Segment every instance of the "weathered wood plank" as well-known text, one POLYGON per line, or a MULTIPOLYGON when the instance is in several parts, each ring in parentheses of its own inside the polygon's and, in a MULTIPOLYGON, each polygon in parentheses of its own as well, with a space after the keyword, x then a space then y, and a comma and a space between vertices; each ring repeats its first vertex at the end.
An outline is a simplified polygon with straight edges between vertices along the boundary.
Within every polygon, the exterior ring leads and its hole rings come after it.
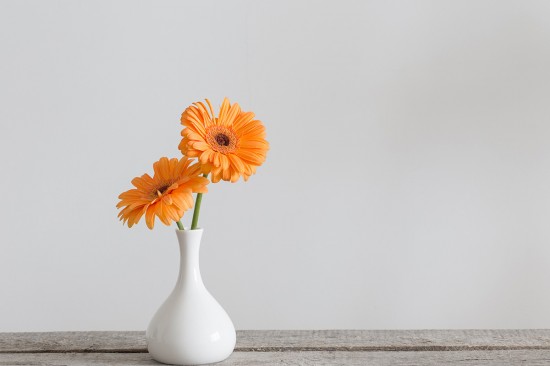
POLYGON ((464 350, 500 350, 523 349, 550 349, 550 330, 312 330, 280 331, 276 330, 264 331, 251 330, 240 332, 237 343, 237 348, 242 351, 248 350, 255 351, 313 350, 354 351, 441 351, 464 350))
POLYGON ((25 333, 0 333, 0 353, 31 352, 118 352, 127 353, 136 352, 140 353, 147 352, 146 348, 145 333, 140 331, 113 332, 109 331, 101 332, 95 331, 93 332, 47 332, 25 333))
MULTIPOLYGON (((513 350, 483 351, 447 351, 363 352, 328 351, 294 352, 236 352, 226 361, 216 364, 221 366, 308 365, 322 366, 327 365, 362 365, 369 364, 383 366, 439 365, 482 366, 522 365, 543 366, 550 364, 550 350, 513 350)), ((0 365, 28 365, 55 366, 66 365, 70 366, 93 365, 160 365, 145 353, 27 353, 10 354, 0 354, 0 365)))
MULTIPOLYGON (((550 330, 327 330, 305 331, 273 330, 238 330, 236 352, 317 351, 446 351, 473 350, 510 350, 531 349, 550 350, 550 330)), ((64 352, 99 353, 103 352, 138 353, 147 353, 144 332, 52 332, 48 333, 0 333, 0 353, 35 352, 64 352)))

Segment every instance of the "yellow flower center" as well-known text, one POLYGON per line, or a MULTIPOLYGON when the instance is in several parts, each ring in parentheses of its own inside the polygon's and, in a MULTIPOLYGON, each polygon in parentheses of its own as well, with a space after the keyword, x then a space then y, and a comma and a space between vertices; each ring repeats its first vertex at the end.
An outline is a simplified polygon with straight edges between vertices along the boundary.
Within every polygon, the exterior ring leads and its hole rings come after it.
POLYGON ((211 148, 215 151, 225 154, 233 152, 236 148, 237 142, 238 140, 236 135, 232 129, 222 126, 210 126, 207 131, 206 138, 207 142, 211 148))

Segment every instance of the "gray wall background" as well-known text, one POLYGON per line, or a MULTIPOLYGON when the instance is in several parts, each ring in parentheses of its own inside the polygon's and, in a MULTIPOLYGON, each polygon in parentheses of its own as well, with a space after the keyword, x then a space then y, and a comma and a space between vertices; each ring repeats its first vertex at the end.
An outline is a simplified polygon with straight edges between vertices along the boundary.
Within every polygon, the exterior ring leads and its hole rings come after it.
POLYGON ((116 220, 117 194, 130 188, 130 179, 151 170, 151 164, 162 156, 178 156, 180 114, 189 103, 208 97, 218 105, 225 95, 255 113, 266 125, 271 148, 267 162, 248 183, 212 185, 203 202, 201 225, 205 227, 201 263, 205 284, 233 318, 236 328, 550 328, 550 2, 544 1, 273 1, 162 1, 0 1, 0 153, 2 202, 0 212, 0 331, 89 330, 142 330, 173 287, 179 266, 174 227, 149 230, 143 224, 129 230, 116 220))

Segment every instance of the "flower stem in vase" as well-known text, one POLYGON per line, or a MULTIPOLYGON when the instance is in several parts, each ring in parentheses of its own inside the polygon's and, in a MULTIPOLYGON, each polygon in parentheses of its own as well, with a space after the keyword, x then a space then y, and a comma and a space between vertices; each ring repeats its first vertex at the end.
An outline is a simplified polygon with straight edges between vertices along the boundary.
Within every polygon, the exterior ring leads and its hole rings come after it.
MULTIPOLYGON (((197 193, 195 205, 193 215, 192 221, 191 230, 193 230, 197 229, 198 225, 198 221, 202 199, 202 193, 197 193)), ((203 174, 204 177, 207 178, 208 174, 203 174)))

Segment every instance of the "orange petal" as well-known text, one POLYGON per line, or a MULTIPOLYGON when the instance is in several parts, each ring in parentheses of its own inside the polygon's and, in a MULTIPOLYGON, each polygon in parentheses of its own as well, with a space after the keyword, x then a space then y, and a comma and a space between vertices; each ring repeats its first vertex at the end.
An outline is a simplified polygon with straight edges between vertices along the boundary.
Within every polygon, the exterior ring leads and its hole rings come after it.
POLYGON ((162 201, 159 201, 155 208, 155 213, 156 215, 161 221, 164 224, 168 226, 170 223, 167 213, 165 211, 165 206, 162 201))
POLYGON ((222 154, 219 154, 221 165, 222 169, 225 170, 229 169, 230 165, 230 162, 227 156, 222 154))
POLYGON ((201 164, 201 170, 203 174, 209 174, 212 169, 212 165, 209 163, 204 163, 206 164, 201 164))
POLYGON ((145 217, 148 228, 152 230, 154 228, 155 208, 156 205, 149 205, 146 211, 145 217))
POLYGON ((144 208, 138 210, 136 209, 132 215, 128 217, 128 226, 131 227, 135 224, 137 224, 145 212, 146 205, 144 208))
POLYGON ((212 162, 215 168, 220 167, 221 163, 220 160, 220 156, 221 154, 217 152, 213 152, 213 159, 211 159, 211 163, 212 162))
POLYGON ((264 159, 263 160, 262 156, 254 153, 252 153, 246 150, 240 150, 236 151, 236 155, 237 155, 242 159, 256 165, 261 165, 264 159))
POLYGON ((223 180, 228 181, 231 179, 231 173, 230 169, 224 169, 223 168, 222 173, 223 180))
POLYGON ((219 125, 223 125, 223 121, 224 121, 228 112, 230 108, 230 103, 228 99, 229 98, 224 98, 224 99, 220 108, 219 114, 218 115, 217 124, 219 125))
POLYGON ((171 206, 165 205, 163 207, 164 213, 168 222, 168 218, 169 219, 175 222, 181 219, 181 215, 180 217, 177 207, 176 209, 176 206, 170 205, 171 206))
POLYGON ((164 203, 164 204, 168 205, 172 205, 173 201, 171 195, 164 195, 163 197, 162 195, 162 200, 164 203))
POLYGON ((243 139, 239 140, 239 147, 244 148, 253 148, 265 150, 269 147, 267 141, 263 140, 254 140, 243 139))
POLYGON ((234 103, 229 110, 227 114, 221 122, 220 120, 220 124, 226 126, 231 126, 233 123, 235 119, 239 114, 241 110, 240 109, 239 105, 236 103, 234 103))
POLYGON ((175 205, 180 209, 185 211, 185 210, 189 209, 189 208, 185 199, 183 195, 179 194, 173 194, 172 196, 174 204, 175 205))
POLYGON ((196 142, 191 142, 191 146, 195 149, 200 151, 204 151, 210 149, 210 147, 206 142, 200 141, 194 141, 196 142))
POLYGON ((212 171, 212 173, 211 178, 213 183, 216 183, 220 181, 221 179, 221 169, 219 168, 214 168, 212 171))
POLYGON ((202 120, 205 127, 207 127, 213 124, 210 114, 203 103, 201 102, 197 102, 195 103, 194 103, 198 109, 200 111, 202 120))
POLYGON ((213 120, 215 115, 211 102, 208 100, 210 99, 205 99, 208 105, 210 112, 211 117, 213 120))
POLYGON ((262 122, 258 120, 254 120, 236 130, 236 132, 239 136, 252 135, 257 135, 261 137, 264 137, 265 133, 265 127, 260 123, 262 122))
POLYGON ((204 141, 204 138, 199 134, 195 132, 188 128, 187 128, 182 131, 183 135, 184 136, 190 140, 200 141, 204 141))
POLYGON ((188 149, 188 142, 189 140, 185 138, 183 138, 178 146, 178 149, 182 152, 185 156, 188 149))
POLYGON ((169 161, 167 157, 163 157, 153 164, 154 174, 155 172, 155 177, 160 177, 160 179, 165 180, 169 179, 170 177, 170 172, 168 168, 169 164, 169 161))
POLYGON ((251 121, 253 120, 254 116, 255 116, 253 112, 241 112, 237 117, 233 124, 233 127, 235 131, 239 130, 251 121))
POLYGON ((233 154, 229 154, 228 156, 227 154, 228 159, 230 160, 233 167, 234 168, 240 173, 246 172, 245 171, 245 166, 241 159, 237 156, 233 154))
POLYGON ((239 172, 238 171, 233 169, 231 172, 231 179, 230 179, 232 183, 233 183, 237 182, 240 176, 239 172))
POLYGON ((189 151, 188 149, 185 155, 189 157, 196 157, 200 156, 201 152, 201 151, 189 149, 189 151))
POLYGON ((212 155, 213 151, 209 149, 204 151, 203 151, 199 158, 200 162, 204 164, 206 164, 209 160, 212 155))
POLYGON ((183 197, 187 204, 189 208, 193 207, 194 204, 192 195, 190 194, 185 194, 183 197))

